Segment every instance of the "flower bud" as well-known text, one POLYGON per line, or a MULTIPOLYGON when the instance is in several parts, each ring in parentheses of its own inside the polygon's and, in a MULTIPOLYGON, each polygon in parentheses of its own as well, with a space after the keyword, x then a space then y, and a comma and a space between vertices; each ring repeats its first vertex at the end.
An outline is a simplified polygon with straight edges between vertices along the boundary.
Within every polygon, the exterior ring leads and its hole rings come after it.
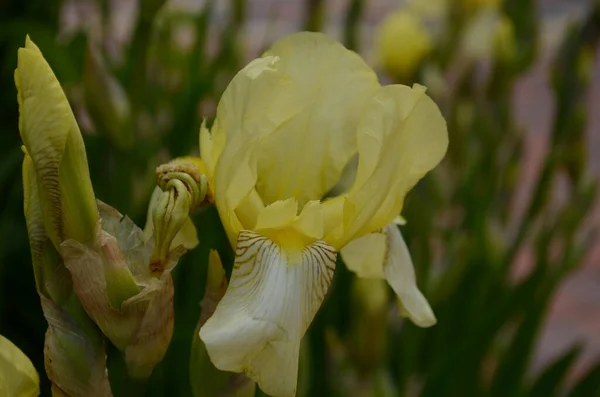
POLYGON ((181 248, 170 252, 166 262, 166 271, 157 276, 152 270, 151 254, 153 249, 153 240, 145 242, 143 232, 132 221, 104 203, 98 202, 102 228, 99 232, 94 246, 88 246, 73 240, 68 240, 61 244, 65 265, 71 273, 75 290, 83 306, 89 315, 117 348, 124 352, 130 375, 136 378, 147 378, 157 363, 161 360, 170 342, 173 330, 173 287, 170 272, 186 249, 181 248))
POLYGON ((15 81, 17 88, 20 113, 19 124, 20 133, 39 183, 39 195, 43 218, 44 226, 57 251, 62 241, 72 238, 85 243, 93 241, 98 220, 94 194, 89 176, 88 165, 83 140, 67 99, 53 72, 36 45, 27 36, 25 47, 18 50, 18 66, 15 72, 15 81))
POLYGON ((174 160, 157 168, 157 185, 163 192, 156 191, 152 203, 152 226, 154 230, 154 236, 155 244, 152 259, 156 272, 160 273, 165 270, 162 263, 168 256, 169 251, 173 248, 173 243, 177 241, 178 233, 182 246, 193 248, 197 243, 196 230, 189 218, 189 212, 208 203, 206 170, 201 159, 192 157, 182 157, 174 160))
POLYGON ((106 354, 101 334, 85 312, 73 291, 73 286, 70 275, 63 263, 63 259, 46 233, 39 192, 39 185, 32 160, 26 152, 23 165, 24 207, 36 284, 44 315, 48 323, 48 329, 45 336, 45 346, 46 372, 51 382, 54 395, 92 396, 111 396, 106 370, 106 354))
POLYGON ((196 161, 183 158, 158 168, 157 173, 159 187, 150 205, 153 220, 145 233, 128 218, 109 206, 98 201, 101 224, 93 244, 84 244, 75 240, 64 241, 61 246, 64 261, 73 278, 73 287, 87 312, 113 344, 124 353, 130 376, 143 379, 149 377, 156 364, 163 358, 172 337, 174 320, 173 303, 173 285, 170 273, 182 255, 197 244, 196 230, 189 218, 189 211, 205 201, 206 179, 196 161), (187 233, 182 238, 181 231, 187 233))
POLYGON ((98 329, 86 314, 73 291, 70 274, 63 264, 61 245, 66 238, 76 239, 85 243, 91 243, 96 233, 97 221, 97 210, 89 176, 82 138, 66 98, 52 71, 39 50, 27 36, 25 48, 18 49, 18 67, 15 73, 20 111, 19 128, 24 144, 25 157, 23 163, 24 209, 37 288, 48 327, 45 338, 45 370, 52 384, 53 395, 86 396, 112 396, 106 369, 106 354, 102 337, 98 329))

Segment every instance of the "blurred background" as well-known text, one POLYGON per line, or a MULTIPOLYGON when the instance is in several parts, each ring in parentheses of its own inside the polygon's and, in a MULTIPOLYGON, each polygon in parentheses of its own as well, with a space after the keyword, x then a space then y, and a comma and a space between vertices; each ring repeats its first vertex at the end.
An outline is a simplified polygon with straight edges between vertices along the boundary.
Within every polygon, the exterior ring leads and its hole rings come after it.
MULTIPOLYGON (((409 194, 403 215, 409 223, 402 229, 412 253, 420 286, 438 316, 438 325, 422 330, 403 319, 390 291, 378 281, 358 281, 342 266, 338 266, 331 290, 303 343, 298 396, 600 396, 600 241, 595 232, 600 223, 597 180, 600 175, 600 2, 591 0, 169 0, 4 0, 0 1, 0 123, 3 133, 0 155, 0 330, 29 356, 42 376, 42 395, 50 395, 43 368, 43 342, 46 325, 35 288, 22 205, 21 161, 17 100, 13 79, 17 53, 27 34, 37 43, 65 89, 84 135, 95 194, 142 225, 155 181, 154 168, 174 157, 198 153, 198 130, 203 117, 212 122, 218 99, 234 74, 281 36, 300 30, 325 31, 362 55, 379 72, 382 83, 425 84, 447 119, 451 143, 445 161, 409 194)), ((194 216, 202 244, 181 261, 175 271, 176 328, 168 353, 153 374, 145 395, 187 396, 203 387, 202 373, 189 375, 190 349, 204 291, 208 250, 217 248, 229 273, 234 258, 214 208, 194 216)), ((120 396, 118 366, 109 350, 109 369, 115 395, 120 396)))

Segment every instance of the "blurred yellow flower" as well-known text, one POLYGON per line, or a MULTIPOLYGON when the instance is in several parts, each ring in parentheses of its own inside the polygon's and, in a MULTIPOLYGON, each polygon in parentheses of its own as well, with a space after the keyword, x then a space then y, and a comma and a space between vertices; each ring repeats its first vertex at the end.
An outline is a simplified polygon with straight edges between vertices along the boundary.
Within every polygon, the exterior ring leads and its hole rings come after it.
POLYGON ((406 79, 413 75, 423 60, 430 52, 432 48, 432 38, 421 17, 416 13, 406 10, 401 10, 388 15, 377 28, 375 43, 375 48, 377 61, 389 75, 399 79, 406 79))
POLYGON ((294 396, 296 388, 300 342, 324 298, 332 279, 337 255, 340 249, 349 268, 364 277, 385 278, 400 297, 410 316, 420 326, 435 324, 433 312, 417 287, 411 261, 395 222, 402 209, 405 195, 425 174, 440 162, 446 151, 448 140, 445 120, 422 86, 380 86, 372 69, 355 53, 323 34, 302 32, 281 39, 260 58, 251 62, 234 77, 220 101, 215 122, 210 132, 203 126, 200 136, 202 157, 205 161, 217 208, 236 255, 235 262, 228 289, 213 315, 199 331, 214 366, 222 370, 244 372, 268 394, 275 396, 294 396), (355 180, 334 198, 330 194, 349 164, 357 164, 355 180))
POLYGON ((0 397, 31 397, 40 395, 39 384, 39 376, 33 365, 26 355, 16 346, 5 337, 0 334, 0 397))
POLYGON ((461 49, 464 55, 475 60, 483 60, 495 57, 500 60, 505 62, 509 62, 515 57, 516 45, 513 25, 510 19, 497 10, 490 8, 486 8, 478 11, 469 21, 462 34, 461 49))

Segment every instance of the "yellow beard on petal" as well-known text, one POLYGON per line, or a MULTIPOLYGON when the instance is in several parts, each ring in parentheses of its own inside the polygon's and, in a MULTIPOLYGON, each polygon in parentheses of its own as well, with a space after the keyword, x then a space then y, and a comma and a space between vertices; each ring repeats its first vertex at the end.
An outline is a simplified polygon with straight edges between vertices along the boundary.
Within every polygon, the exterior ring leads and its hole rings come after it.
POLYGON ((287 254, 289 260, 288 265, 302 264, 302 255, 305 248, 316 240, 305 235, 291 228, 286 228, 279 230, 266 230, 261 232, 272 241, 281 247, 283 251, 287 254))

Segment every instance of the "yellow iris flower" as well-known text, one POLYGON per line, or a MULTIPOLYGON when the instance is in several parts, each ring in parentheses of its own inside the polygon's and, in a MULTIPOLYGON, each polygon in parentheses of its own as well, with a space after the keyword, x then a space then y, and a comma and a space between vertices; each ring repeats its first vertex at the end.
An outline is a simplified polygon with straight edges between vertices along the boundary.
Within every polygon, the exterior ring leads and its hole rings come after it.
POLYGON ((40 395, 39 384, 39 377, 37 372, 33 365, 26 355, 16 346, 0 334, 0 396, 5 397, 34 397, 40 395))
POLYGON ((400 298, 409 317, 418 325, 429 326, 436 322, 431 308, 417 287, 410 255, 394 221, 401 212, 405 195, 423 176, 440 162, 447 150, 448 138, 445 120, 422 86, 380 85, 374 72, 359 56, 323 34, 302 32, 281 39, 261 57, 251 62, 235 76, 220 100, 215 122, 210 132, 203 126, 200 136, 202 157, 206 165, 213 197, 236 256, 229 287, 212 316, 199 331, 214 366, 222 370, 244 372, 268 394, 275 396, 294 396, 296 388, 300 342, 323 300, 332 279, 337 255, 340 250, 348 267, 360 276, 386 279, 400 298), (330 194, 353 164, 357 164, 354 181, 336 197, 330 194))

